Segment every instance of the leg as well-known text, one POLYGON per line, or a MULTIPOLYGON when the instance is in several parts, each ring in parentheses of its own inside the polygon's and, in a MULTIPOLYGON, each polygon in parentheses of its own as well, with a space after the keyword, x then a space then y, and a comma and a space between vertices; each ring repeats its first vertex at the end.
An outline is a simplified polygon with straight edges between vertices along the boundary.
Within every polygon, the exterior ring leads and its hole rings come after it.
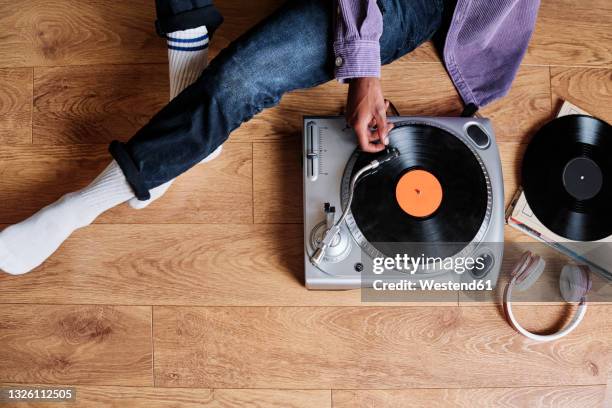
MULTIPOLYGON (((149 202, 136 200, 131 188, 127 183, 120 168, 113 161, 96 180, 84 189, 64 196, 56 202, 44 208, 23 222, 7 228, 0 235, 0 269, 13 274, 25 273, 36 267, 55 251, 74 230, 90 224, 99 214, 127 200, 135 207, 144 207, 149 202)), ((157 28, 161 35, 167 37, 169 51, 170 93, 172 98, 197 79, 207 64, 208 30, 202 23, 209 24, 212 33, 223 20, 212 4, 212 0, 157 0, 158 19, 157 28)), ((218 150, 203 161, 214 158, 220 151, 218 150)), ((165 188, 169 187, 169 181, 165 188)))
POLYGON ((187 86, 194 82, 200 75, 207 63, 207 54, 209 38, 223 21, 222 17, 215 7, 212 0, 156 0, 156 8, 157 16, 156 27, 159 35, 167 40, 170 78, 170 99, 174 98, 187 86))
POLYGON ((31 271, 43 262, 76 230, 92 223, 101 213, 134 197, 134 194, 117 164, 114 160, 90 185, 81 190, 65 195, 57 201, 45 207, 24 221, 6 228, 0 234, 0 270, 12 274, 21 274, 31 271))
MULTIPOLYGON (((82 190, 67 195, 23 222, 10 227, 0 233, 0 270, 15 274, 28 272, 49 257, 73 231, 90 223, 103 212, 135 196, 145 200, 150 197, 149 190, 171 180, 206 157, 225 141, 231 132, 258 112, 279 102, 284 93, 295 89, 311 87, 333 78, 333 57, 331 49, 332 4, 326 0, 296 0, 288 3, 277 12, 247 33, 220 54, 204 72, 198 81, 184 91, 160 112, 126 144, 115 142, 111 144, 111 152, 116 159, 91 185, 82 190)), ((441 21, 441 0, 379 0, 384 12, 385 29, 381 41, 381 55, 384 63, 388 63, 410 51, 434 33, 441 21)))
MULTIPOLYGON (((170 101, 174 98, 188 86, 195 82, 207 65, 209 38, 207 25, 198 25, 200 21, 210 22, 212 18, 195 18, 194 14, 199 16, 204 11, 210 14, 210 6, 199 5, 192 1, 186 6, 193 7, 188 11, 184 12, 185 0, 157 0, 158 19, 157 24, 158 28, 163 27, 167 34, 163 34, 167 42, 169 67, 170 101), (174 31, 167 32, 168 28, 174 31)), ((150 190, 151 198, 143 201, 136 198, 129 200, 129 205, 135 209, 143 209, 165 194, 175 180, 171 180, 150 190)), ((220 155, 223 146, 219 146, 216 150, 199 163, 211 161, 220 155)))
MULTIPOLYGON (((207 45, 208 40, 205 35, 206 27, 195 27, 185 31, 177 31, 167 35, 169 50, 171 95, 171 100, 187 86, 194 82, 202 72, 206 62, 206 49, 202 48, 207 45), (176 43, 173 39, 179 37, 180 41, 176 43)), ((430 10, 422 7, 418 2, 412 4, 412 12, 399 8, 392 3, 388 4, 391 13, 387 14, 384 4, 379 5, 388 16, 406 16, 408 20, 403 24, 384 24, 387 28, 387 39, 391 40, 390 47, 383 47, 383 51, 387 51, 387 55, 383 55, 383 61, 390 61, 394 59, 394 54, 401 54, 406 52, 422 42, 424 38, 429 38, 437 24, 431 24, 439 10, 434 7, 430 10), (405 37, 404 46, 398 49, 397 44, 393 44, 394 39, 405 37), (392 32, 394 27, 407 27, 404 32, 392 32), (412 16, 425 16, 425 18, 411 21, 412 16), (395 46, 395 52, 391 52, 395 46)), ((151 198, 147 200, 141 200, 134 198, 129 201, 130 206, 137 209, 144 208, 163 195, 171 186, 174 179, 149 190, 151 198)), ((198 163, 204 163, 212 160, 220 154, 222 145, 198 163)), ((188 20, 183 22, 181 28, 191 27, 188 20)), ((177 1, 175 0, 158 0, 158 11, 160 2, 177 1)))
MULTIPOLYGON (((333 78, 332 30, 333 5, 325 0, 295 0, 287 3, 272 15, 238 39, 214 59, 196 83, 189 87, 161 111, 127 143, 112 142, 110 151, 122 168, 139 199, 149 199, 149 190, 176 177, 200 161, 224 142, 232 131, 263 109, 277 104, 284 93, 295 89, 312 87, 333 78)), ((384 11, 385 28, 381 42, 383 62, 388 63, 408 52, 432 36, 441 23, 442 0, 383 0, 379 2, 384 11)))
POLYGON ((179 175, 197 163, 224 142, 231 131, 265 107, 274 105, 285 91, 311 86, 327 81, 332 77, 333 67, 329 65, 331 49, 331 6, 324 0, 300 0, 290 2, 221 52, 204 71, 196 83, 190 86, 160 112, 126 144, 113 143, 110 150, 124 170, 128 179, 135 188, 139 198, 145 198, 149 190, 179 175))

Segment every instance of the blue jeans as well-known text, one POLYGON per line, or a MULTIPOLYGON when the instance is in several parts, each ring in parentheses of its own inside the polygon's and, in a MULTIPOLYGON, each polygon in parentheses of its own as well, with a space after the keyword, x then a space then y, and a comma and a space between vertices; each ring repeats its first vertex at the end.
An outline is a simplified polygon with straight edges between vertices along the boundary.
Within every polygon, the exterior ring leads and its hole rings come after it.
MULTIPOLYGON (((292 0, 236 40, 210 63, 196 83, 187 88, 156 115, 126 143, 111 142, 110 151, 124 172, 137 197, 141 200, 149 199, 149 190, 175 178, 205 158, 228 138, 232 131, 264 109, 278 104, 284 93, 299 89, 312 87, 334 79, 334 59, 332 47, 334 2, 327 0, 292 0)), ((433 36, 441 25, 444 6, 443 0, 379 0, 378 4, 383 14, 384 31, 380 42, 382 63, 387 64, 404 55, 433 36)))

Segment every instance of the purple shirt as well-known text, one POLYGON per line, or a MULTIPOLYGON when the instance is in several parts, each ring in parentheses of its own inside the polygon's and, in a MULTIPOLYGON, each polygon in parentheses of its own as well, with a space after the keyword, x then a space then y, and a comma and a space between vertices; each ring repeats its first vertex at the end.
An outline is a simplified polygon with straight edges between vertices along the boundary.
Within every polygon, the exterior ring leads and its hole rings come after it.
MULTIPOLYGON (((446 38, 443 55, 446 68, 454 84, 465 103, 473 103, 479 107, 483 106, 507 93, 516 74, 534 28, 540 0, 458 0, 446 38)), ((379 41, 383 28, 383 19, 375 0, 337 0, 338 12, 334 45, 334 51, 337 59, 336 78, 341 81, 351 78, 362 77, 380 77, 380 54, 379 41)))

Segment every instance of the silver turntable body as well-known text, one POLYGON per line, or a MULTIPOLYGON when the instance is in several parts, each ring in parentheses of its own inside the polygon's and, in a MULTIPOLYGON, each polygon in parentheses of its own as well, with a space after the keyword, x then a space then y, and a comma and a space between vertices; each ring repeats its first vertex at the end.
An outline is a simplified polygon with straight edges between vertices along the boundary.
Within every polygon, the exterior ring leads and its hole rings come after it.
MULTIPOLYGON (((350 212, 319 263, 315 266, 311 259, 325 231, 334 221, 336 208, 341 212, 346 200, 346 170, 356 150, 356 138, 353 131, 347 127, 343 117, 304 117, 303 144, 304 254, 306 287, 310 289, 329 290, 349 289, 372 286, 372 281, 363 277, 372 275, 365 271, 376 253, 360 233, 350 212)), ((489 194, 485 219, 477 235, 469 246, 476 256, 483 256, 487 261, 486 268, 471 279, 486 279, 495 285, 500 271, 503 253, 504 217, 504 195, 501 162, 492 127, 488 119, 455 117, 447 118, 421 117, 388 117, 393 123, 429 125, 440 128, 454 135, 467 145, 477 158, 484 172, 489 194)), ((463 281, 463 277, 452 271, 435 276, 445 281, 463 281)), ((419 278, 419 273, 415 275, 405 275, 406 279, 419 278)))

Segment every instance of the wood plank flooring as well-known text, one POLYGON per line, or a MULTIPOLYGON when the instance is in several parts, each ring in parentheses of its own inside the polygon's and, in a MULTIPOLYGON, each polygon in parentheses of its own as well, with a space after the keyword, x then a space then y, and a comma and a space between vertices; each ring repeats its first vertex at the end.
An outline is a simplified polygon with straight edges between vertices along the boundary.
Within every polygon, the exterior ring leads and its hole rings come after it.
POLYGON ((554 407, 577 408, 603 406, 604 401, 605 387, 601 386, 582 386, 578 387, 546 387, 445 389, 401 390, 382 390, 348 391, 342 390, 333 392, 333 406, 337 408, 362 408, 377 407, 402 408, 407 406, 417 408, 487 408, 495 406, 501 406, 511 408, 534 407, 554 407))
MULTIPOLYGON (((463 298, 431 303, 362 303, 360 291, 311 292, 304 289, 300 152, 302 115, 339 115, 344 109, 346 86, 332 81, 319 87, 287 94, 280 105, 261 113, 235 131, 218 159, 182 175, 163 199, 138 212, 123 204, 100 217, 92 226, 76 232, 47 263, 26 276, 0 275, 0 385, 64 385, 77 387, 77 402, 58 406, 89 407, 323 408, 420 407, 612 407, 612 303, 593 304, 578 331, 556 343, 536 344, 518 336, 504 321, 496 298, 484 303, 463 298)), ((115 1, 23 0, 19 2, 0 0, 0 229, 25 218, 63 194, 85 186, 108 162, 108 141, 129 139, 168 99, 166 46, 154 32, 155 5, 150 0, 115 1)), ((506 204, 520 183, 520 158, 532 134, 555 114, 562 100, 568 100, 605 120, 612 121, 612 3, 607 0, 542 0, 537 26, 524 62, 509 95, 482 110, 496 130, 505 179, 506 204)), ((429 43, 383 69, 383 91, 403 115, 458 115, 462 105, 433 47, 429 43)), ((217 0, 226 21, 211 41, 210 57, 282 4, 282 0, 217 0)), ((531 330, 552 331, 567 317, 568 309, 560 304, 518 306, 517 315, 531 330)), ((515 243, 529 239, 509 228, 505 238, 515 243)))
POLYGON ((34 103, 33 144, 40 145, 99 144, 107 145, 113 139, 126 140, 148 121, 152 115, 168 102, 168 71, 167 64, 140 64, 138 65, 105 65, 62 67, 37 67, 34 71, 34 103))
MULTIPOLYGON (((608 334, 612 326, 605 314, 610 312, 610 306, 594 306, 589 317, 572 336, 552 344, 535 344, 517 336, 509 326, 498 324, 501 312, 496 308, 414 307, 396 307, 372 308, 277 307, 273 308, 178 308, 156 307, 154 311, 155 373, 156 385, 165 386, 226 388, 232 384, 240 388, 324 388, 328 389, 427 388, 434 384, 443 384, 449 388, 572 385, 605 384, 612 359, 612 339, 608 334), (504 360, 504 371, 494 363, 504 360)), ((518 311, 517 315, 529 328, 552 321, 562 308, 545 306, 535 309, 528 307, 518 311)))
POLYGON ((2 91, 0 94, 0 143, 4 144, 30 144, 32 141, 32 111, 33 73, 31 68, 0 68, 0 88, 2 91))
MULTIPOLYGON (((127 407, 132 408, 165 408, 170 407, 193 408, 242 408, 246 407, 285 408, 331 408, 331 392, 327 390, 290 390, 254 389, 215 389, 132 387, 108 386, 86 386, 78 386, 76 393, 76 400, 69 403, 53 403, 57 406, 80 408, 96 407, 105 408, 127 407)), ((18 407, 41 407, 40 403, 26 403, 19 403, 18 407)), ((19 384, 10 384, 15 387, 19 384)))
POLYGON ((109 384, 131 386, 141 386, 150 384, 152 364, 152 346, 150 337, 151 307, 147 306, 126 307, 122 306, 14 305, 5 304, 0 311, 0 337, 2 341, 0 381, 10 383, 32 383, 109 384))

